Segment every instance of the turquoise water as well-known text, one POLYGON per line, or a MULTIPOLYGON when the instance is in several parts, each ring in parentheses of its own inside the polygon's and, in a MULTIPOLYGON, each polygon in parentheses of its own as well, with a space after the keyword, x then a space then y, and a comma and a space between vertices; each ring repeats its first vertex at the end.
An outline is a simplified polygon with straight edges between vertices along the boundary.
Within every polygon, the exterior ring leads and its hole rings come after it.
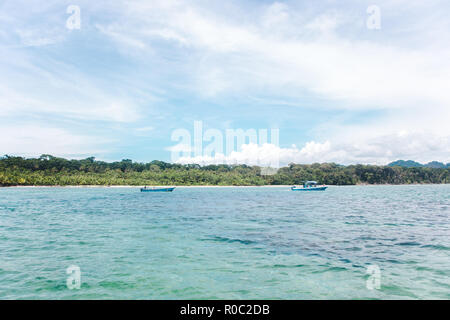
POLYGON ((172 193, 141 193, 138 188, 0 188, 0 299, 311 299, 422 299, 427 298, 450 299, 450 185, 428 185, 423 186, 365 186, 331 187, 324 192, 293 192, 286 188, 275 187, 227 188, 178 188, 172 193), (69 290, 66 285, 66 270, 71 264, 81 268, 81 289, 69 290), (380 289, 368 290, 366 283, 371 276, 365 272, 370 264, 380 268, 380 289))

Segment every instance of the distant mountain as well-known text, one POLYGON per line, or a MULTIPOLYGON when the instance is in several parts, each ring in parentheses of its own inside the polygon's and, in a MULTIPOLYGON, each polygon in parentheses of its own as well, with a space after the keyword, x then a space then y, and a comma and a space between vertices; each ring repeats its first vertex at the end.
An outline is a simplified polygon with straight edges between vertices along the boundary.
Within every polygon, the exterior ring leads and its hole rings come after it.
POLYGON ((425 166, 421 164, 412 160, 406 160, 408 161, 402 160, 399 160, 392 162, 388 164, 388 166, 393 167, 393 166, 408 167, 408 168, 415 167, 421 167, 425 166))
POLYGON ((412 160, 406 160, 408 161, 402 160, 398 160, 387 164, 391 167, 396 166, 411 168, 416 167, 438 168, 450 168, 450 163, 445 164, 441 162, 435 161, 430 162, 426 164, 422 164, 412 160))
POLYGON ((424 165, 425 167, 434 168, 445 168, 449 165, 447 163, 447 165, 443 163, 437 161, 433 161, 431 162, 430 162, 424 165))

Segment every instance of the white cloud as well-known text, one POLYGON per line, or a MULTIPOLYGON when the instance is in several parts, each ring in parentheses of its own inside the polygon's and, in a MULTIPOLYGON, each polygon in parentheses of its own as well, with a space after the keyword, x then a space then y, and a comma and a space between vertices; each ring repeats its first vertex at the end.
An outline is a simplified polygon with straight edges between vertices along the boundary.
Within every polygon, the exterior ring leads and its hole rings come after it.
POLYGON ((180 157, 177 162, 184 164, 195 163, 203 165, 210 164, 241 164, 276 167, 282 166, 292 162, 303 163, 308 163, 313 162, 318 159, 324 159, 326 154, 330 151, 330 144, 328 141, 322 144, 312 141, 306 144, 302 149, 298 149, 294 144, 291 148, 281 148, 273 144, 266 143, 262 145, 252 144, 243 144, 240 151, 232 151, 228 156, 221 153, 212 156, 180 157))
POLYGON ((0 126, 0 149, 3 154, 16 155, 31 157, 37 156, 41 154, 51 154, 55 156, 70 157, 74 156, 79 157, 82 155, 88 156, 105 152, 104 144, 112 141, 104 139, 93 139, 90 136, 74 134, 64 129, 47 127, 45 128, 33 125, 0 126))
MULTIPOLYGON (((115 76, 113 85, 108 83, 110 74, 97 76, 90 72, 50 58, 51 54, 33 54, 35 48, 25 51, 0 46, 3 62, 0 66, 2 77, 0 84, 0 115, 7 117, 42 114, 76 119, 118 122, 133 122, 141 119, 148 98, 135 92, 147 90, 145 81, 164 82, 164 95, 170 95, 171 86, 190 90, 194 97, 214 102, 230 96, 240 103, 251 97, 261 105, 270 101, 284 100, 293 105, 292 113, 297 115, 304 101, 317 102, 315 107, 350 111, 378 110, 386 113, 372 122, 358 125, 336 121, 323 123, 311 129, 315 136, 302 148, 283 148, 278 151, 289 161, 379 162, 407 158, 445 161, 449 155, 448 140, 450 136, 450 97, 449 22, 445 12, 449 7, 444 1, 377 1, 382 10, 382 30, 376 31, 365 29, 366 8, 357 1, 346 1, 337 8, 329 9, 334 3, 317 1, 312 5, 299 2, 262 4, 235 2, 214 2, 171 0, 149 1, 81 3, 83 27, 113 40, 118 52, 125 56, 127 63, 152 75, 130 82, 135 76, 132 72, 115 76), (397 132, 406 132, 403 137, 397 132)), ((61 7, 56 0, 29 9, 8 0, 4 7, 10 15, 0 14, 0 25, 15 25, 11 32, 0 30, 0 37, 9 45, 16 39, 20 45, 40 46, 68 39, 50 26, 59 24, 63 30, 66 17, 64 9, 61 16, 55 14, 61 7), (50 9, 49 19, 40 19, 50 9), (38 13, 39 18, 32 19, 33 13, 38 13)), ((261 150, 249 148, 229 159, 243 161, 261 150)), ((266 146, 268 154, 275 151, 266 146)))
POLYGON ((108 88, 102 83, 72 66, 59 61, 43 58, 37 58, 16 50, 4 48, 0 52, 9 59, 7 64, 0 65, 7 80, 0 81, 0 116, 11 116, 41 114, 88 120, 97 120, 115 122, 133 122, 141 118, 141 109, 138 103, 133 100, 137 97, 128 97, 108 88))
POLYGON ((147 127, 143 127, 137 128, 134 130, 137 132, 146 132, 153 131, 154 129, 154 127, 148 126, 147 127))
POLYGON ((46 29, 42 30, 30 29, 18 29, 14 31, 18 34, 21 44, 27 47, 29 46, 33 47, 37 47, 49 45, 54 44, 60 42, 64 40, 64 33, 57 29, 46 29))
POLYGON ((99 31, 106 35, 110 37, 122 45, 124 45, 128 47, 135 47, 139 49, 143 49, 147 48, 147 45, 142 41, 133 37, 131 37, 125 34, 115 31, 113 30, 117 29, 117 27, 113 25, 112 25, 105 27, 101 25, 97 24, 96 27, 99 31))
POLYGON ((307 29, 313 31, 317 31, 321 33, 329 33, 335 31, 335 30, 342 22, 339 17, 335 14, 323 14, 318 16, 311 21, 306 24, 305 29, 307 29))
MULTIPOLYGON (((307 164, 312 163, 334 162, 340 164, 349 164, 356 163, 384 165, 397 159, 412 159, 426 163, 437 159, 445 163, 450 162, 450 154, 446 151, 450 150, 450 138, 429 134, 409 133, 404 131, 389 135, 379 136, 369 139, 340 141, 336 140, 332 142, 326 141, 322 143, 313 141, 307 142, 301 149, 294 145, 289 148, 284 148, 271 144, 258 145, 254 144, 243 144, 240 151, 233 151, 229 155, 219 154, 213 156, 180 157, 178 163, 186 164, 195 163, 203 165, 212 164, 241 164, 278 167, 293 163, 307 164)), ((191 151, 188 147, 182 151, 191 151)))
POLYGON ((179 153, 177 152, 189 152, 189 154, 192 150, 191 146, 188 144, 179 143, 179 144, 169 147, 168 147, 164 149, 171 152, 179 153))
MULTIPOLYGON (((450 67, 447 57, 449 50, 436 50, 430 47, 412 48, 393 43, 370 42, 363 39, 348 39, 336 33, 330 36, 301 37, 309 30, 329 31, 344 23, 350 24, 355 22, 344 17, 345 12, 322 13, 308 21, 292 21, 288 19, 289 8, 286 4, 274 3, 261 15, 262 28, 256 23, 238 22, 221 12, 183 2, 151 3, 139 1, 131 4, 124 17, 126 24, 117 22, 107 28, 114 28, 114 37, 120 35, 128 41, 150 44, 154 36, 160 35, 162 39, 177 39, 203 57, 197 64, 193 59, 185 62, 192 64, 191 75, 195 80, 193 89, 210 96, 230 92, 267 89, 271 92, 299 98, 297 91, 306 90, 314 94, 338 101, 336 106, 340 108, 408 108, 427 102, 438 109, 450 103, 450 91, 446 80, 450 67), (281 23, 288 21, 290 29, 281 35, 277 29, 274 34, 264 26, 281 23)), ((371 31, 364 30, 369 37, 371 31)))
MULTIPOLYGON (((399 19, 394 12, 405 7, 405 2, 394 3, 381 0, 383 28, 379 31, 365 29, 366 8, 362 6, 352 7, 350 2, 342 9, 327 10, 323 5, 316 6, 325 10, 309 10, 304 14, 295 6, 277 2, 263 6, 262 10, 242 10, 243 14, 232 5, 223 6, 216 3, 207 7, 181 1, 157 2, 150 5, 144 1, 137 1, 127 8, 122 21, 115 22, 114 31, 132 39, 151 44, 156 37, 171 43, 178 42, 187 55, 178 57, 189 66, 184 75, 192 85, 191 90, 208 99, 217 99, 229 95, 240 95, 284 97, 301 105, 305 94, 328 102, 326 108, 357 110, 385 110, 387 115, 378 117, 379 123, 370 123, 363 126, 339 124, 319 133, 324 141, 330 141, 330 151, 319 153, 314 150, 327 146, 313 142, 296 151, 291 150, 288 157, 298 161, 385 162, 400 157, 409 157, 417 159, 448 159, 448 149, 445 143, 435 145, 435 141, 448 141, 450 129, 447 123, 450 118, 450 83, 447 78, 450 73, 449 46, 440 40, 448 37, 446 17, 436 15, 434 20, 423 14, 425 8, 418 2, 408 9, 408 19, 399 19), (395 132, 409 130, 408 140, 398 138, 395 132), (428 37, 429 30, 436 30, 435 38, 428 37), (355 8, 361 8, 361 13, 355 13, 355 8)), ((236 154, 231 158, 222 156, 225 161, 245 158, 247 154, 236 154)), ((435 11, 444 5, 438 1, 431 4, 435 11)), ((329 123, 324 123, 319 127, 326 127, 329 123)), ((316 108, 324 108, 319 103, 316 108)))
POLYGON ((289 16, 289 9, 287 5, 279 2, 275 2, 270 5, 266 9, 261 18, 262 24, 265 28, 277 28, 282 25, 288 22, 289 16))

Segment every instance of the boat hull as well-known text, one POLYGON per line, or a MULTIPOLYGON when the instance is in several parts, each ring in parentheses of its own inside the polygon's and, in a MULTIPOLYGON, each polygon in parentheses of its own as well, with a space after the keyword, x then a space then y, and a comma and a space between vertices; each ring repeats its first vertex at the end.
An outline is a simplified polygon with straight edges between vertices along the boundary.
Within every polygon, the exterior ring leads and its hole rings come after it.
POLYGON ((297 188, 291 187, 291 190, 294 191, 323 191, 327 189, 327 186, 322 186, 318 187, 314 187, 302 188, 297 188))
POLYGON ((176 187, 171 187, 169 188, 153 188, 155 189, 149 188, 140 188, 141 192, 172 192, 175 188, 176 187))

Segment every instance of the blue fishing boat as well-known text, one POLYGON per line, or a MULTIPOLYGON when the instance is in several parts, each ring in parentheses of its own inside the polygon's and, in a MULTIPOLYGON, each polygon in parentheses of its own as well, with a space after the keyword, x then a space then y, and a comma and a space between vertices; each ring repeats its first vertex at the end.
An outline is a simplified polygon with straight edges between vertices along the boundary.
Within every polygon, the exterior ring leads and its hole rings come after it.
POLYGON ((142 188, 139 190, 142 192, 171 192, 176 188, 174 187, 148 187, 146 186, 142 188))
POLYGON ((299 187, 295 186, 291 187, 291 190, 294 191, 323 191, 327 189, 327 186, 323 185, 317 185, 317 182, 315 181, 307 181, 303 183, 303 187, 299 187))

